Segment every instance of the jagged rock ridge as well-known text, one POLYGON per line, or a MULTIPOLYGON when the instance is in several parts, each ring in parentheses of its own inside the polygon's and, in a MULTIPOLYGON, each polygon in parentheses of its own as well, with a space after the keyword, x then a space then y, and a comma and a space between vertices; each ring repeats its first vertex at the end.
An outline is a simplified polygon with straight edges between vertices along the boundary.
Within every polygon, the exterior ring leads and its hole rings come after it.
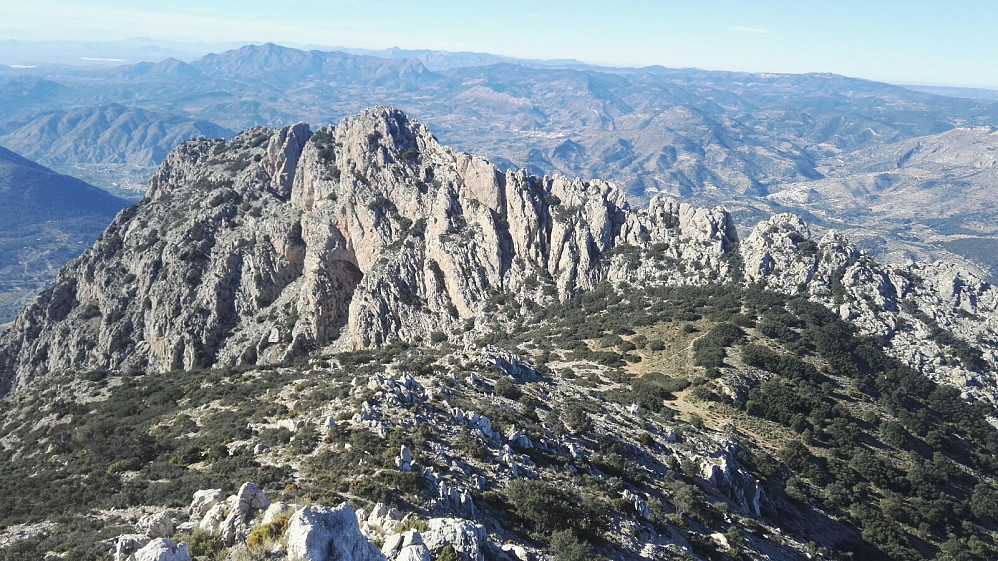
POLYGON ((199 139, 184 143, 171 153, 150 182, 145 200, 121 213, 91 250, 63 270, 55 286, 41 294, 21 313, 0 347, 1 393, 48 372, 69 369, 188 369, 214 365, 276 362, 328 346, 363 348, 397 340, 414 342, 438 333, 457 339, 485 328, 502 298, 513 294, 518 304, 541 305, 591 288, 604 281, 704 283, 727 277, 732 269, 726 257, 738 240, 729 214, 655 198, 646 210, 631 209, 621 191, 602 181, 531 176, 523 171, 502 173, 488 161, 442 147, 427 129, 393 108, 377 107, 313 133, 307 125, 245 131, 230 141, 199 139), (654 258, 640 260, 642 250, 654 258))
POLYGON ((61 273, 59 281, 24 310, 0 346, 1 393, 47 372, 70 369, 190 369, 222 364, 274 363, 322 349, 368 348, 394 341, 467 340, 507 325, 500 310, 529 310, 592 288, 602 282, 697 284, 737 279, 741 260, 746 280, 783 293, 804 294, 836 311, 894 354, 933 379, 959 387, 966 396, 998 402, 998 290, 956 266, 922 264, 891 268, 879 265, 834 232, 815 242, 801 219, 781 214, 763 223, 740 245, 730 216, 722 209, 706 210, 656 197, 646 209, 632 209, 621 192, 609 183, 500 171, 488 161, 442 147, 427 129, 393 108, 377 107, 313 133, 307 125, 245 131, 231 141, 200 139, 184 143, 170 154, 149 184, 145 201, 119 215, 95 246, 61 273))
POLYGON ((875 337, 892 354, 937 382, 957 387, 968 397, 998 401, 998 289, 973 274, 950 263, 913 263, 892 267, 882 266, 836 232, 829 232, 816 242, 802 219, 791 214, 781 214, 759 224, 740 246, 747 280, 786 294, 801 294, 824 305, 857 327, 862 334, 875 337))

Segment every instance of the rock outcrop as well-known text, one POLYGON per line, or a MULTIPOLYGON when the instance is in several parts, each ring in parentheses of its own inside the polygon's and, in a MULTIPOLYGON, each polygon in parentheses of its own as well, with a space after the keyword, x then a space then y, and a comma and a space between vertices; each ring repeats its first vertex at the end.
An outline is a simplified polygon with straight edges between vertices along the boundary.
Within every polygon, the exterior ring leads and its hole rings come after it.
POLYGON ((152 541, 134 553, 133 561, 191 561, 191 557, 188 551, 187 544, 177 544, 170 540, 159 538, 152 541))
POLYGON ((325 561, 329 559, 348 559, 356 561, 385 561, 384 555, 366 539, 360 531, 355 513, 349 505, 345 503, 336 508, 316 507, 305 507, 297 511, 290 519, 286 533, 287 551, 289 558, 300 559, 304 561, 325 561))
MULTIPOLYGON (((619 189, 604 181, 532 176, 524 171, 502 171, 482 158, 454 152, 438 143, 427 129, 393 108, 377 107, 313 133, 307 125, 245 131, 229 141, 201 139, 186 142, 172 152, 149 183, 145 201, 121 213, 93 247, 65 268, 54 286, 38 295, 0 338, 0 395, 49 372, 103 369, 152 371, 280 362, 317 351, 376 347, 395 341, 466 341, 512 325, 519 313, 589 290, 604 282, 643 284, 704 284, 736 278, 743 262, 745 280, 785 293, 802 294, 833 309, 907 363, 936 380, 959 387, 968 398, 998 399, 998 290, 956 266, 914 264, 906 268, 881 267, 834 232, 814 242, 806 225, 794 215, 778 215, 763 223, 741 245, 729 214, 655 197, 646 209, 632 209, 619 189)), ((489 357, 496 366, 526 377, 501 357, 489 357)))
POLYGON ((138 533, 143 534, 151 538, 167 538, 173 535, 175 531, 174 524, 168 514, 164 513, 158 513, 141 517, 135 526, 138 533))
POLYGON ((957 387, 969 398, 980 398, 998 404, 998 289, 956 265, 944 263, 912 263, 898 268, 880 265, 836 232, 829 232, 818 241, 812 240, 810 231, 800 218, 789 214, 781 214, 759 224, 740 246, 747 280, 786 294, 799 294, 821 303, 855 326, 864 334, 877 338, 890 353, 937 382, 957 387))
POLYGON ((501 171, 483 158, 457 153, 439 144, 427 129, 393 108, 377 107, 313 133, 304 123, 277 130, 253 128, 228 141, 201 139, 184 143, 170 154, 150 181, 144 201, 120 214, 93 247, 61 272, 57 282, 26 307, 0 342, 0 394, 51 371, 100 369, 165 371, 223 364, 273 363, 326 347, 365 348, 396 341, 419 341, 430 335, 461 339, 501 324, 497 301, 509 294, 516 306, 549 303, 606 282, 706 283, 729 276, 727 256, 738 240, 728 213, 655 198, 646 210, 631 209, 622 192, 604 181, 532 176, 523 171, 501 171))

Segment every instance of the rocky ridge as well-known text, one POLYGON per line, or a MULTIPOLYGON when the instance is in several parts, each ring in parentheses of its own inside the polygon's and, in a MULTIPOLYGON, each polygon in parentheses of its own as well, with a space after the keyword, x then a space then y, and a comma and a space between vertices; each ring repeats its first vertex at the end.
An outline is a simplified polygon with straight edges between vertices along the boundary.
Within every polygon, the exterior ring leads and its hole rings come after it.
POLYGON ((149 183, 146 200, 120 214, 93 248, 65 269, 54 287, 42 293, 22 312, 0 346, 3 393, 50 371, 99 369, 162 371, 224 365, 275 363, 325 349, 373 348, 392 342, 468 341, 484 333, 510 327, 513 317, 603 284, 702 284, 739 278, 741 261, 745 280, 788 294, 804 293, 832 308, 923 373, 959 387, 968 396, 997 399, 993 371, 998 358, 998 298, 994 289, 966 272, 939 264, 892 269, 878 265, 840 236, 831 233, 815 244, 801 219, 783 214, 763 223, 740 245, 731 217, 721 209, 701 209, 655 197, 646 209, 634 209, 611 183, 500 171, 486 160, 442 147, 427 129, 393 108, 377 107, 313 133, 304 123, 276 130, 253 128, 226 141, 203 139, 186 142, 171 153, 149 183))
POLYGON ((188 369, 212 365, 277 362, 331 345, 363 348, 397 340, 413 342, 440 331, 461 338, 463 332, 484 329, 499 299, 513 294, 520 305, 539 306, 591 288, 604 281, 704 283, 727 276, 730 268, 725 257, 738 240, 730 217, 722 210, 698 209, 656 198, 647 210, 632 210, 622 193, 606 182, 534 177, 522 171, 502 173, 484 159, 454 152, 439 144, 427 130, 395 109, 378 107, 314 134, 303 124, 277 130, 251 129, 228 141, 202 139, 184 143, 169 155, 149 184, 146 200, 120 214, 93 248, 63 271, 54 287, 44 292, 19 316, 3 345, 4 391, 45 372, 63 369, 188 369), (634 251, 654 248, 655 260, 641 264, 634 251))
POLYGON ((936 381, 957 387, 968 397, 998 401, 998 289, 968 271, 949 263, 912 263, 891 267, 881 265, 836 232, 829 232, 816 242, 801 218, 790 214, 781 214, 759 224, 739 247, 745 263, 745 279, 784 294, 802 295, 821 303, 858 328, 861 333, 875 338, 887 351, 936 381))

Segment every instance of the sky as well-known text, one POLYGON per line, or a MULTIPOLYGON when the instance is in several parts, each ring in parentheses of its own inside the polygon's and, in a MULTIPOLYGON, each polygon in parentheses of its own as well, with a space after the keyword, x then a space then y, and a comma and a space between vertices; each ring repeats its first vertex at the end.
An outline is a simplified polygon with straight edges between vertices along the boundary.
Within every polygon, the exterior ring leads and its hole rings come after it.
POLYGON ((0 0, 0 40, 111 40, 140 37, 174 41, 261 43, 378 49, 390 47, 483 52, 525 58, 570 58, 601 65, 690 67, 751 72, 828 72, 894 83, 998 88, 998 3, 993 0, 863 0, 814 1, 810 0, 644 0, 590 1, 504 0, 500 2, 425 0, 219 0, 89 0, 82 2, 47 0, 0 0))

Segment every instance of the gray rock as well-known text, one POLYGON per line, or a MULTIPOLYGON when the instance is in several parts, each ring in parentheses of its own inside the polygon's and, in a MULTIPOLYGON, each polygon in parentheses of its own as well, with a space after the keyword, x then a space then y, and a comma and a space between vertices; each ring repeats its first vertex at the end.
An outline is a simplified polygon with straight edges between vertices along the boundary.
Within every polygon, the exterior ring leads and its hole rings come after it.
POLYGON ((188 551, 188 547, 186 543, 177 544, 170 540, 166 539, 153 539, 146 545, 134 553, 134 561, 191 561, 191 557, 188 551))
POLYGON ((144 534, 127 534, 119 536, 114 539, 114 545, 113 556, 115 561, 126 561, 134 553, 148 544, 152 539, 148 535, 144 534))
POLYGON ((175 533, 174 524, 169 515, 164 512, 144 516, 139 519, 136 525, 136 531, 152 538, 166 538, 171 536, 175 533))
POLYGON ((212 489, 210 490, 199 490, 194 493, 192 502, 188 509, 188 513, 192 519, 196 519, 200 520, 213 506, 225 500, 225 495, 221 489, 212 489))
POLYGON ((287 550, 289 558, 298 558, 304 561, 326 561, 330 559, 338 559, 358 561, 384 561, 386 557, 361 534, 354 510, 345 503, 334 509, 319 507, 305 507, 299 510, 291 517, 285 537, 287 542, 287 550))
POLYGON ((424 545, 420 534, 417 530, 410 530, 400 534, 393 534, 387 537, 384 545, 381 550, 382 554, 391 561, 430 561, 430 553, 426 545, 424 545))
POLYGON ((451 545, 463 559, 473 561, 484 561, 483 549, 486 543, 486 532, 484 526, 464 519, 456 518, 433 518, 427 521, 427 530, 422 533, 422 540, 432 555, 438 555, 445 545, 451 545))
POLYGON ((408 447, 402 444, 400 451, 400 455, 396 460, 396 466, 403 472, 408 472, 412 471, 412 458, 411 453, 408 447))
POLYGON ((245 504, 251 510, 261 510, 265 509, 270 505, 270 501, 263 492, 253 482, 246 482, 240 488, 237 494, 237 497, 240 504, 245 504))
POLYGON ((217 535, 224 520, 226 520, 226 512, 228 509, 226 503, 222 502, 212 505, 199 522, 198 526, 201 530, 213 535, 217 535))
POLYGON ((265 511, 262 519, 261 524, 267 524, 275 520, 282 515, 292 515, 297 509, 296 505, 280 502, 272 502, 265 511))

